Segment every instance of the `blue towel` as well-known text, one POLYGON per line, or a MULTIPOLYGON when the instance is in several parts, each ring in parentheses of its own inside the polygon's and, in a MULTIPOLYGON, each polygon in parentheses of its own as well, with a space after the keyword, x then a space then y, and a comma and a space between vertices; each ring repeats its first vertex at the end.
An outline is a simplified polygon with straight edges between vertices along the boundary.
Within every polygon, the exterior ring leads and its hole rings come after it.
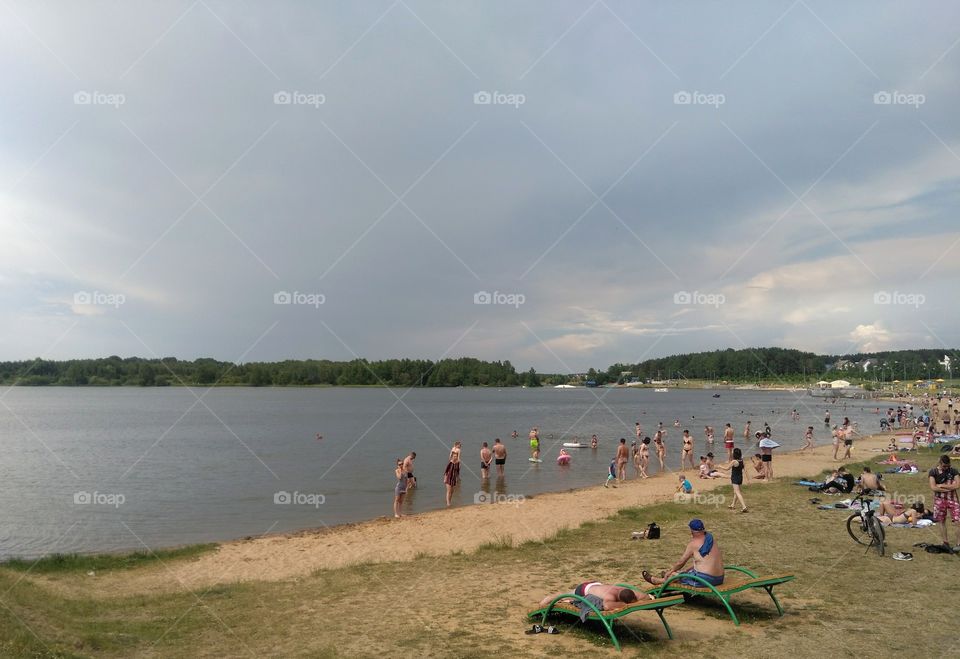
POLYGON ((714 544, 714 539, 712 534, 708 532, 705 535, 704 541, 702 545, 699 550, 700 555, 703 557, 707 556, 711 551, 714 544))
POLYGON ((800 480, 802 481, 798 481, 794 484, 798 485, 805 486, 816 486, 821 484, 821 483, 810 481, 804 480, 800 480))

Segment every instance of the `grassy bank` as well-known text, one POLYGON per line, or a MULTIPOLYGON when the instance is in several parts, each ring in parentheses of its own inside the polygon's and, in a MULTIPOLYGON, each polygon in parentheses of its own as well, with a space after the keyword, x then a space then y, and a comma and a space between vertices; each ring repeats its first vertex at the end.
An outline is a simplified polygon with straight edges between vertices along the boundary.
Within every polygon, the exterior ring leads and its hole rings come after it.
MULTIPOLYGON (((33 565, 21 563, 0 567, 0 655, 37 657, 296 656, 330 657, 387 656, 485 657, 500 654, 523 656, 567 656, 586 652, 616 655, 600 629, 561 624, 561 635, 524 635, 525 613, 542 595, 563 589, 584 578, 638 582, 641 569, 664 570, 678 556, 688 536, 685 524, 694 515, 704 519, 725 553, 726 560, 765 573, 793 573, 798 579, 778 590, 788 614, 780 619, 764 593, 738 595, 734 601, 744 625, 735 628, 719 605, 701 604, 675 607, 666 613, 677 639, 668 642, 654 613, 633 615, 620 630, 625 656, 685 655, 759 657, 798 655, 943 656, 955 641, 955 631, 942 623, 953 610, 951 596, 960 558, 915 550, 913 562, 892 562, 889 555, 919 542, 938 542, 932 529, 888 529, 889 556, 866 553, 845 534, 846 511, 818 511, 805 488, 786 483, 748 485, 745 491, 751 514, 729 512, 723 505, 673 504, 624 509, 607 519, 560 532, 548 540, 517 545, 504 536, 474 552, 330 570, 287 581, 235 584, 161 594, 136 590, 137 574, 151 566, 192 560, 209 547, 197 547, 150 555, 50 558, 33 565), (82 584, 112 571, 123 571, 131 590, 115 596, 89 596, 82 584), (664 530, 662 540, 631 542, 630 532, 656 520, 664 530)), ((923 473, 886 476, 888 489, 904 496, 930 496, 923 473)), ((936 459, 933 452, 919 459, 926 467, 936 459)), ((729 486, 716 493, 729 496, 729 486)))

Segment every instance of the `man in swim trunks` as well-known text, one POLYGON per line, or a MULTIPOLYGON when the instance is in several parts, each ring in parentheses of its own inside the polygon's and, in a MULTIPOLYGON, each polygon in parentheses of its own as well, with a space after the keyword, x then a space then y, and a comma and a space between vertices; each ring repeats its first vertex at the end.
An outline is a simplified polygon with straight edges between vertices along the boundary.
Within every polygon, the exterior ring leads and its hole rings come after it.
POLYGON ((488 479, 489 475, 489 470, 492 459, 492 453, 488 446, 488 442, 483 442, 480 452, 481 462, 481 478, 484 480, 488 479))
MULTIPOLYGON (((584 582, 575 586, 572 592, 568 591, 547 596, 540 601, 539 607, 547 607, 555 598, 565 595, 576 595, 581 597, 594 596, 603 600, 602 610, 613 610, 621 608, 637 601, 643 594, 628 588, 599 582, 584 582)), ((646 596, 651 600, 654 596, 646 596)))
POLYGON ((944 545, 949 548, 949 542, 946 519, 949 512, 957 534, 957 546, 953 548, 954 553, 960 551, 960 500, 958 500, 958 488, 960 488, 960 473, 951 466, 951 458, 947 455, 941 455, 938 464, 928 472, 929 485, 934 494, 934 511, 933 520, 939 524, 944 545))
POLYGON ((402 465, 407 478, 407 489, 413 488, 417 486, 416 478, 414 475, 414 462, 416 458, 416 453, 412 451, 404 460, 402 465))
MULTIPOLYGON (((645 580, 654 585, 660 585, 672 576, 678 574, 691 559, 693 560, 693 569, 681 573, 685 575, 698 576, 716 587, 724 582, 724 573, 722 553, 712 534, 706 532, 704 523, 699 519, 692 519, 688 525, 691 532, 691 539, 677 563, 660 577, 652 576, 648 571, 644 570, 642 575, 645 580)), ((683 585, 692 586, 704 585, 692 579, 681 578, 678 582, 683 585)))
POLYGON ((499 438, 496 438, 492 449, 494 457, 495 464, 497 468, 498 477, 504 477, 504 466, 506 461, 507 451, 506 447, 499 438))
POLYGON ((629 450, 626 444, 626 439, 621 437, 620 443, 617 449, 616 459, 617 461, 617 477, 620 482, 625 482, 626 465, 629 460, 629 450))
POLYGON ((728 461, 732 460, 732 454, 734 446, 734 432, 730 423, 726 423, 724 431, 724 445, 727 451, 728 461))

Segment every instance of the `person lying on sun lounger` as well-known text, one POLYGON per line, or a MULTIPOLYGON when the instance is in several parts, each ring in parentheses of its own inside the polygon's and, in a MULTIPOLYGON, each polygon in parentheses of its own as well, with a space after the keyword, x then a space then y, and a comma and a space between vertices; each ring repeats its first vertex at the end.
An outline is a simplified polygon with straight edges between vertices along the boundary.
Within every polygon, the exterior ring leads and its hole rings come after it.
MULTIPOLYGON (((660 577, 652 576, 646 569, 642 573, 643 578, 648 582, 655 585, 663 584, 667 579, 676 574, 690 575, 700 577, 716 587, 724 582, 724 572, 722 552, 716 543, 712 534, 705 531, 705 524, 699 519, 692 519, 688 525, 691 532, 691 539, 688 543, 682 556, 674 566, 660 577), (692 558, 693 568, 682 573, 680 572, 692 558)), ((677 581, 682 585, 698 587, 703 584, 691 579, 682 578, 677 581)))
MULTIPOLYGON (((572 592, 557 593, 543 598, 540 602, 540 607, 545 607, 558 596, 575 594, 582 597, 595 596, 603 601, 602 610, 612 610, 621 608, 637 601, 639 596, 644 594, 624 587, 598 582, 583 582, 574 587, 572 592)), ((653 595, 648 597, 653 600, 653 595)))

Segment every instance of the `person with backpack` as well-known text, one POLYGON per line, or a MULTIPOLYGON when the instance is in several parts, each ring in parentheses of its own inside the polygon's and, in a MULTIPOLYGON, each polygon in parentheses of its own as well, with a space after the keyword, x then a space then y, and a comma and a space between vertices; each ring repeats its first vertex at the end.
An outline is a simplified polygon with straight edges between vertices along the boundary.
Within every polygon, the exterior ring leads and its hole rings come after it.
POLYGON ((960 499, 958 499, 958 488, 960 488, 960 473, 951 466, 951 461, 949 455, 941 455, 938 464, 930 470, 928 474, 930 487, 934 494, 934 508, 933 521, 939 524, 944 545, 948 551, 960 552, 960 499), (951 551, 949 541, 946 519, 949 512, 957 535, 957 544, 951 551))

